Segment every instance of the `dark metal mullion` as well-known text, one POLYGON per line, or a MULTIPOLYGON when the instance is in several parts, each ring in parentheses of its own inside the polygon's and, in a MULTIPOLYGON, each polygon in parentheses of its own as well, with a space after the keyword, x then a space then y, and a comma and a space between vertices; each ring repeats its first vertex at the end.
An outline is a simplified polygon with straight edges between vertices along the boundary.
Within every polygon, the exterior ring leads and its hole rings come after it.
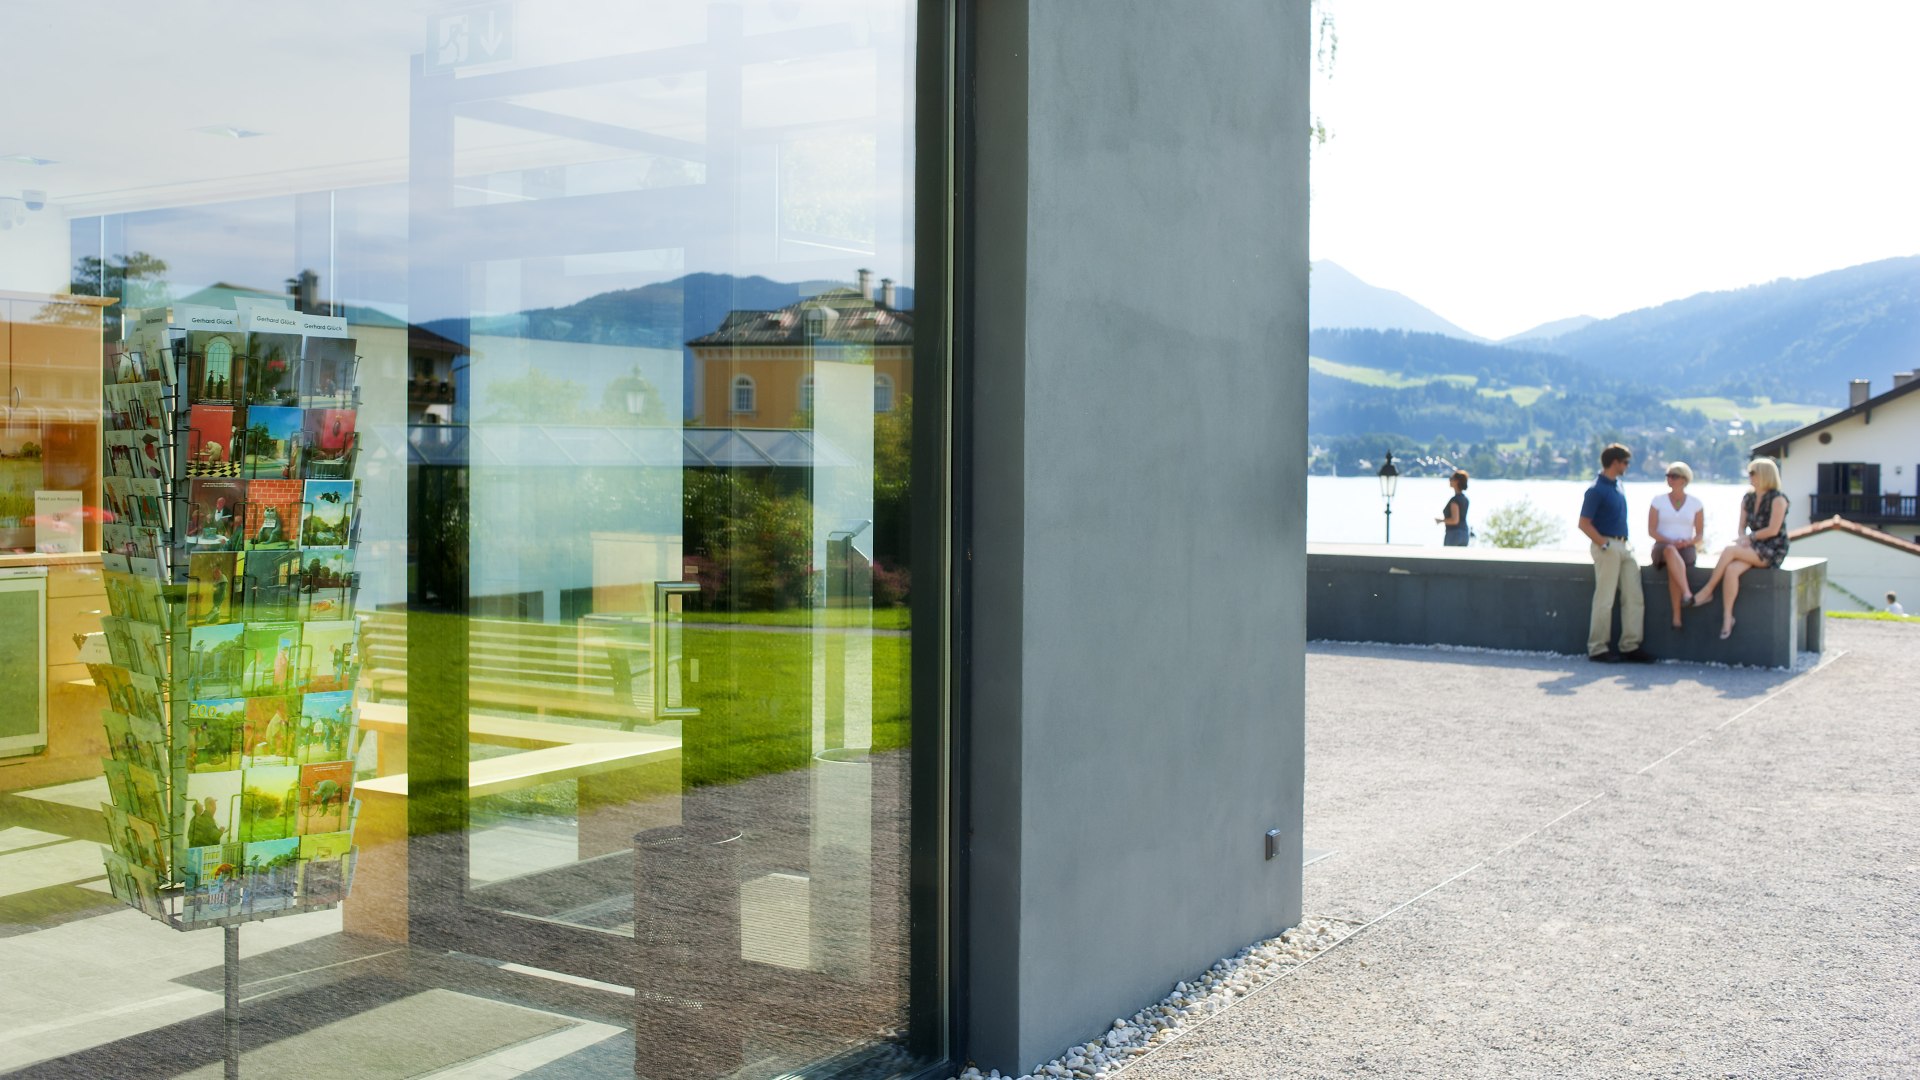
POLYGON ((964 746, 965 558, 966 485, 955 474, 956 463, 966 460, 965 353, 958 316, 964 309, 964 135, 962 77, 971 5, 963 0, 918 0, 914 122, 915 366, 909 523, 914 576, 926 585, 912 591, 909 919, 909 1042, 917 1050, 941 1048, 950 1059, 961 1045, 966 1025, 964 924, 966 791, 964 746))

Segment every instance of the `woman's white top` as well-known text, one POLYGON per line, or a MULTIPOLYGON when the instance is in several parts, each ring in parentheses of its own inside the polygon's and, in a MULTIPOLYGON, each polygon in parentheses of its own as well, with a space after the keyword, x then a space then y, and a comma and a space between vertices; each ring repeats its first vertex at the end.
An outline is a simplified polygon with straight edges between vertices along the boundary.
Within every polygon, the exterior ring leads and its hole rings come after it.
POLYGON ((1703 509, 1703 505, 1698 498, 1690 494, 1686 495, 1680 508, 1675 510, 1669 494, 1663 493, 1653 498, 1652 505, 1657 517, 1655 533, 1661 538, 1673 541, 1691 540, 1694 536, 1694 519, 1703 509))

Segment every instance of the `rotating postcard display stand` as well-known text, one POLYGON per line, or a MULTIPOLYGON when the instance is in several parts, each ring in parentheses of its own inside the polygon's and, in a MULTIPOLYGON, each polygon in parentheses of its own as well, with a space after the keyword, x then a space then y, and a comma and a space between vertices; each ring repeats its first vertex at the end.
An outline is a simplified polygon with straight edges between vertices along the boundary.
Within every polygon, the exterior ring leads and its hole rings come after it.
POLYGON ((111 662, 90 665, 110 704, 103 714, 112 756, 103 761, 112 799, 104 808, 113 846, 103 852, 114 896, 179 930, 226 927, 229 1077, 237 1074, 238 927, 241 923, 333 907, 346 897, 353 869, 354 686, 358 664, 355 553, 358 537, 356 344, 345 321, 242 300, 240 310, 174 307, 127 313, 125 339, 109 347, 105 373, 105 583, 111 611, 102 628, 111 662))

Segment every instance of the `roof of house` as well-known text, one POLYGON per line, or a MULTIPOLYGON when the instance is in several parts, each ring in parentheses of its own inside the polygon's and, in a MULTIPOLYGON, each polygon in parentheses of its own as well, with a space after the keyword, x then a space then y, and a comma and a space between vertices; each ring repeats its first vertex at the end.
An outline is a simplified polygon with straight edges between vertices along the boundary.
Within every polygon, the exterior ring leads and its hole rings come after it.
POLYGON ((839 344, 908 345, 912 342, 912 312, 885 307, 851 287, 838 287, 772 311, 731 311, 717 329, 686 342, 690 346, 735 346, 839 344))
POLYGON ((1812 435, 1823 429, 1858 416, 1865 415, 1903 395, 1920 391, 1920 377, 1915 377, 1863 402, 1763 442, 1755 444, 1751 449, 1751 454, 1777 456, 1791 441, 1812 435))
POLYGON ((1788 535, 1790 541, 1796 541, 1818 534, 1831 531, 1839 531, 1894 548, 1920 557, 1920 544, 1903 540, 1884 532, 1835 516, 1790 531, 1788 535))

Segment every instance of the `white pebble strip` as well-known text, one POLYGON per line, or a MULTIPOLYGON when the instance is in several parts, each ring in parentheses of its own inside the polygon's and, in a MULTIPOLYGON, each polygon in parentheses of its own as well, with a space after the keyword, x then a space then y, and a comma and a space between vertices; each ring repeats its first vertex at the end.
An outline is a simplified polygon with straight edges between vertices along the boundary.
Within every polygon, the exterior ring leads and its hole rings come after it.
POLYGON ((1076 1047, 1016 1078, 995 1070, 984 1072, 972 1066, 952 1080, 1103 1080, 1116 1074, 1130 1062, 1192 1026, 1231 1006, 1274 978, 1294 968, 1334 944, 1353 929, 1353 924, 1325 919, 1304 919, 1300 925, 1273 938, 1257 942, 1218 962, 1192 982, 1178 982, 1163 1000, 1126 1018, 1115 1019, 1105 1035, 1076 1047))

